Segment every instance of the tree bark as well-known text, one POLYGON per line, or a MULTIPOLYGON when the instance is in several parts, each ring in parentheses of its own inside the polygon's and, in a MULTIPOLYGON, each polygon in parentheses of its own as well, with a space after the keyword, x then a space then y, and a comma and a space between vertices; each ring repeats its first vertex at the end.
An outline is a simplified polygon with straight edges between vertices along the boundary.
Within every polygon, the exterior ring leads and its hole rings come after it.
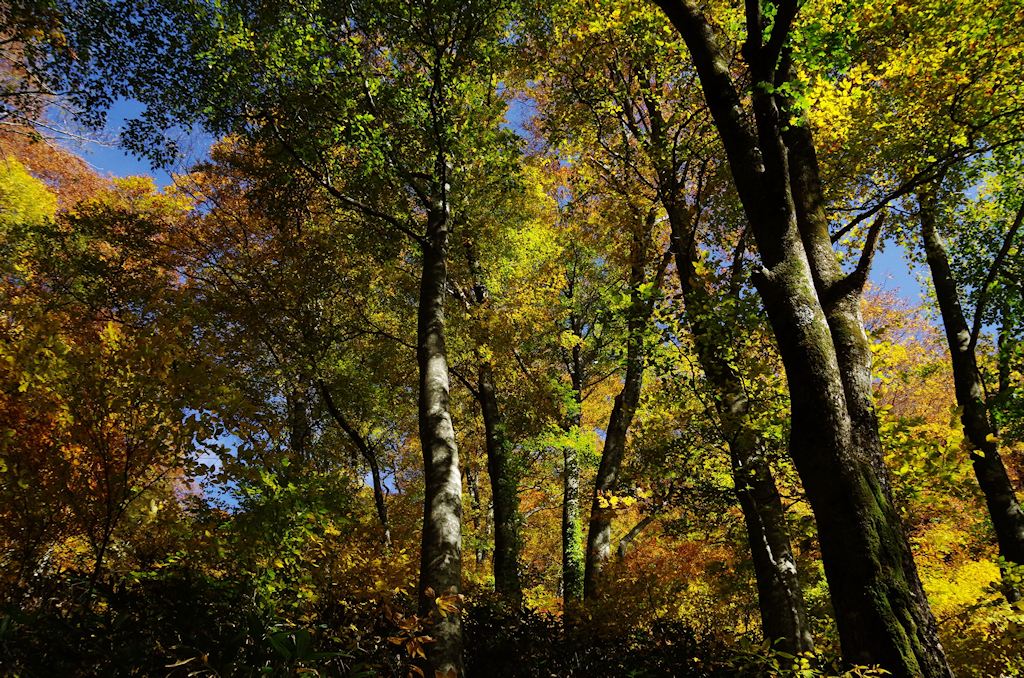
POLYGON ((625 455, 628 431, 637 410, 643 384, 644 362, 644 332, 653 308, 653 299, 645 299, 640 287, 646 280, 650 234, 655 223, 653 210, 633 234, 629 282, 631 299, 626 328, 627 334, 626 367, 622 389, 615 399, 609 422, 595 483, 589 524, 585 566, 584 599, 591 599, 597 596, 599 579, 603 564, 611 555, 611 524, 615 511, 613 507, 600 504, 615 490, 621 465, 625 455))
MULTIPOLYGON (((700 310, 713 308, 711 296, 697 274, 696 234, 698 213, 686 205, 675 166, 670 161, 668 134, 661 110, 653 102, 645 101, 651 120, 653 159, 657 171, 659 191, 671 229, 671 250, 674 255, 687 322, 693 335, 699 363, 713 389, 713 397, 725 440, 729 447, 734 484, 744 519, 757 588, 763 636, 778 643, 778 649, 792 654, 813 653, 814 645, 783 505, 761 439, 749 418, 749 405, 738 369, 728 358, 729 333, 718 317, 700 310)), ((733 279, 730 293, 738 296, 739 280, 733 279)), ((734 267, 734 278, 738 278, 741 269, 734 267)))
POLYGON ((695 0, 657 0, 689 47, 761 257, 762 267, 754 280, 768 314, 786 370, 792 406, 791 453, 817 520, 822 553, 845 660, 860 664, 878 664, 899 678, 951 676, 927 601, 916 593, 922 589, 901 522, 871 454, 862 453, 857 444, 857 402, 849 403, 845 387, 857 375, 844 375, 840 347, 835 343, 799 227, 790 174, 789 153, 782 136, 789 117, 781 115, 774 89, 777 63, 798 3, 789 0, 779 5, 770 37, 762 41, 766 25, 757 2, 747 3, 748 35, 742 52, 750 75, 753 120, 744 106, 726 55, 695 0))
POLYGON ((391 542, 390 528, 379 466, 374 445, 370 444, 350 423, 337 407, 326 384, 323 380, 318 380, 317 384, 324 398, 324 402, 330 415, 351 440, 370 467, 373 486, 375 504, 379 520, 384 531, 382 540, 385 547, 390 546, 391 542))
POLYGON ((479 474, 477 470, 468 464, 465 470, 466 484, 471 503, 473 516, 472 521, 474 532, 478 535, 475 547, 475 560, 477 565, 484 565, 487 561, 489 550, 482 536, 490 532, 489 517, 489 510, 484 508, 481 500, 479 474))
POLYGON ((480 366, 478 384, 479 398, 485 426, 488 473, 490 477, 494 515, 494 563, 495 591, 503 596, 514 608, 519 609, 522 604, 522 589, 518 568, 520 546, 518 480, 511 458, 512 448, 507 438, 498 408, 493 379, 493 371, 490 364, 485 363, 480 366))
MULTIPOLYGON (((937 209, 934 189, 928 189, 918 194, 922 240, 944 326, 950 352, 957 402, 962 411, 961 419, 965 434, 972 448, 970 456, 977 480, 986 500, 987 507, 996 532, 1000 555, 1006 560, 1018 564, 1024 564, 1024 515, 1000 454, 994 428, 989 419, 982 376, 977 364, 976 352, 971 330, 964 316, 946 252, 937 230, 937 209)), ((1020 592, 1011 587, 1005 591, 1010 600, 1019 600, 1020 592)))
MULTIPOLYGON (((585 562, 582 544, 583 533, 580 518, 580 470, 577 443, 581 431, 582 419, 581 411, 583 396, 584 370, 580 347, 577 345, 572 348, 571 373, 575 409, 570 415, 564 429, 574 437, 573 441, 563 447, 563 462, 564 468, 563 489, 562 544, 562 572, 563 606, 583 599, 584 587, 585 562)), ((571 321, 576 332, 576 321, 574 317, 571 321)))
POLYGON ((421 240, 422 266, 417 331, 417 357, 419 372, 418 414, 420 438, 423 456, 425 491, 419 586, 419 613, 422 618, 432 614, 433 624, 428 633, 437 641, 426 645, 427 669, 445 674, 452 670, 461 678, 464 673, 462 654, 462 630, 460 614, 449 612, 442 616, 437 607, 436 597, 460 594, 462 567, 461 521, 462 517, 462 491, 458 452, 449 406, 450 383, 445 334, 444 304, 447 284, 447 251, 450 217, 446 207, 438 207, 428 211, 426 234, 421 240))
MULTIPOLYGON (((476 397, 481 409, 485 430, 485 442, 494 516, 494 549, 493 566, 496 590, 515 610, 522 607, 522 587, 518 569, 520 552, 519 477, 512 459, 513 451, 499 407, 495 384, 493 367, 490 361, 481 359, 478 369, 476 397)), ((467 241, 467 256, 473 280, 475 301, 478 308, 484 308, 489 294, 483 279, 482 270, 472 241, 467 241)))
POLYGON ((713 319, 700 312, 700 308, 709 308, 707 290, 690 282, 697 280, 693 239, 686 237, 681 210, 676 209, 669 212, 673 231, 673 244, 688 323, 694 336, 698 359, 705 374, 714 389, 714 400, 724 439, 728 443, 735 489, 743 515, 756 579, 763 634, 767 640, 778 641, 777 648, 792 655, 815 650, 783 505, 761 439, 749 418, 749 402, 736 367, 728 359, 724 351, 727 334, 713 319))

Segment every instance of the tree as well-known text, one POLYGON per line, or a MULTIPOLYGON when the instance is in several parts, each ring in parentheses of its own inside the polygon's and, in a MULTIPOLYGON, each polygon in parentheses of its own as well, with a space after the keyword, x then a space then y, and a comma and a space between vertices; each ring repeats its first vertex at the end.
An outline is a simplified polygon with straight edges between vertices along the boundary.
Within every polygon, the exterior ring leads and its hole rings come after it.
POLYGON ((458 614, 444 614, 443 595, 459 596, 461 581, 461 485, 458 453, 449 407, 449 370, 445 335, 448 253, 463 159, 479 145, 500 156, 503 150, 484 140, 495 121, 470 115, 491 92, 498 38, 505 25, 507 7, 501 4, 440 2, 414 6, 369 2, 342 7, 281 3, 254 8, 244 4, 200 7, 170 2, 141 9, 110 5, 78 17, 95 22, 78 33, 103 40, 82 43, 82 58, 102 72, 121 66, 126 74, 119 85, 92 78, 97 101, 126 91, 149 105, 145 123, 131 128, 127 140, 159 159, 173 157, 174 149, 161 144, 166 128, 199 120, 212 133, 242 135, 295 172, 310 177, 344 209, 414 245, 420 273, 417 322, 418 404, 426 489, 419 594, 420 614, 432 618, 435 641, 427 649, 427 669, 461 675, 461 628, 458 614), (129 42, 139 46, 139 60, 126 62, 118 47, 129 42))
POLYGON ((720 34, 696 2, 665 0, 658 3, 687 44, 732 170, 733 178, 757 245, 763 267, 754 280, 769 315, 786 369, 793 411, 791 451, 814 511, 846 661, 880 665, 899 676, 945 676, 950 674, 899 517, 892 503, 871 397, 870 352, 860 319, 858 296, 870 261, 867 250, 861 273, 845 277, 831 248, 810 129, 794 117, 786 83, 792 81, 793 57, 787 48, 798 7, 795 2, 769 4, 770 18, 759 3, 746 4, 746 34, 742 49, 744 82, 730 70, 732 54, 720 45, 720 34), (750 109, 743 105, 743 94, 751 96, 750 109))
MULTIPOLYGON (((974 321, 966 319, 960 289, 971 279, 978 290, 990 285, 1002 263, 998 247, 990 253, 990 264, 978 261, 974 274, 957 281, 950 266, 948 247, 942 243, 943 232, 956 238, 954 230, 942 226, 943 203, 960 201, 975 173, 968 169, 984 153, 1004 158, 1020 143, 1019 117, 1024 98, 1011 73, 1018 71, 1022 64, 1020 19, 997 2, 973 6, 969 15, 945 7, 936 15, 930 2, 911 2, 899 4, 882 17, 870 6, 856 8, 846 28, 852 28, 843 85, 836 91, 823 90, 818 96, 828 126, 844 131, 831 133, 833 145, 842 149, 844 170, 833 173, 855 193, 866 193, 877 208, 902 196, 921 222, 903 232, 919 231, 920 239, 899 238, 929 266, 954 365, 954 380, 966 435, 977 451, 973 461, 977 481, 986 496, 1003 557, 1016 563, 1024 554, 1024 515, 1002 462, 984 400, 985 387, 975 354, 988 294, 978 294, 974 321), (852 149, 837 136, 848 137, 852 129, 862 148, 852 149), (863 138, 878 138, 878 144, 862 143, 863 138), (1010 19, 997 28, 992 23, 1005 17, 1010 19), (876 172, 881 162, 888 165, 886 172, 876 172), (884 46, 885 56, 881 57, 874 46, 884 46), (871 186, 881 178, 883 191, 871 186)), ((1007 250, 1017 229, 1005 230, 1007 250)))
MULTIPOLYGON (((211 421, 198 416, 196 395, 204 390, 205 376, 191 361, 181 319, 166 311, 177 295, 169 259, 155 256, 161 233, 184 208, 182 200, 157 193, 146 179, 125 179, 56 216, 44 212, 57 202, 38 181, 25 175, 18 178, 22 190, 34 186, 41 194, 33 198, 34 209, 23 209, 10 193, 5 196, 3 243, 10 257, 3 281, 4 353, 2 481, 11 529, 4 537, 17 556, 24 582, 59 564, 52 554, 63 549, 74 558, 76 539, 84 543, 77 566, 87 573, 90 594, 104 572, 116 544, 133 539, 128 519, 145 499, 154 502, 167 496, 211 431, 211 421)), ((22 167, 11 159, 13 170, 22 167)))

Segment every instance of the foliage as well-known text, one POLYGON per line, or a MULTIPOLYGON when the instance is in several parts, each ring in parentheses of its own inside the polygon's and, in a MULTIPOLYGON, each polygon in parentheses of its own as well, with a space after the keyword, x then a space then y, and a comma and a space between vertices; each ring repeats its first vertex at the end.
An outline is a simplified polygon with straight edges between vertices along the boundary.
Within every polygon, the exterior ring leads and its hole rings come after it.
MULTIPOLYGON (((637 1, 510 3, 97 2, 6 5, 3 75, 0 198, 0 676, 418 676, 441 619, 461 614, 470 676, 878 676, 884 671, 842 664, 814 522, 788 452, 792 414, 778 348, 748 277, 754 257, 686 48, 661 13, 637 1), (443 315, 451 375, 445 398, 461 460, 463 591, 423 591, 434 609, 417 609, 425 478, 419 430, 416 323, 428 224, 441 211, 451 216, 443 315), (699 349, 709 346, 734 370, 785 509, 821 656, 794 658, 758 636, 759 608, 715 382, 701 368, 699 349), (116 96, 140 96, 150 107, 125 136, 129 144, 167 161, 166 128, 199 124, 221 138, 206 158, 162 193, 147 178, 104 179, 28 125, 40 112, 28 85, 43 82, 73 95, 93 122, 116 96), (564 589, 562 509, 572 459, 583 497, 593 488, 602 442, 638 335, 647 372, 616 488, 596 495, 597 507, 613 517, 612 544, 624 547, 603 569, 595 599, 574 607, 564 589), (477 401, 481 368, 492 376, 515 495, 524 610, 492 595, 495 524, 485 425, 477 401), (683 235, 693 271, 680 280, 668 247, 683 235), (650 308, 651 320, 629 332, 636 304, 650 308), (670 231, 671 208, 687 217, 688 233, 670 231), (702 292, 684 308, 686 286, 702 292)), ((979 349, 1001 446, 1019 492, 1021 477, 1021 237, 1012 228, 1020 206, 1020 8, 998 0, 970 6, 917 0, 894 3, 814 1, 801 6, 790 43, 799 79, 784 86, 815 125, 830 217, 837 229, 945 172, 942 199, 951 262, 968 309, 981 308, 979 349)), ((873 344, 875 404, 893 488, 949 658, 960 676, 1020 675, 1022 611, 1000 597, 1000 569, 982 499, 966 477, 969 459, 943 337, 928 309, 869 286, 861 308, 873 344)), ((716 34, 735 38, 744 28, 735 3, 717 3, 716 34)), ((857 226, 836 246, 854 260, 867 230, 857 226)), ((567 549, 582 558, 582 542, 574 531, 567 549)))

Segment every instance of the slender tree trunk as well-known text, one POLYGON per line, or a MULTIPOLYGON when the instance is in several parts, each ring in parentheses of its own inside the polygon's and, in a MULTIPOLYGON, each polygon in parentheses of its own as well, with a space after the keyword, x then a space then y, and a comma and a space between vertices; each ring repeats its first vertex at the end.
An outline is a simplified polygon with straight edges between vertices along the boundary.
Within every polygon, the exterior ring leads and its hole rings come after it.
MULTIPOLYGON (((985 499, 996 532, 1000 555, 1009 562, 1024 564, 1024 514, 1000 455, 994 429, 989 420, 982 377, 977 364, 975 346, 972 340, 972 330, 965 319, 944 246, 937 232, 935 194, 930 190, 919 193, 919 212, 923 244, 943 322, 950 351, 957 402, 962 411, 961 419, 965 434, 972 448, 971 456, 974 472, 985 499)), ((1010 587, 1006 592, 1008 599, 1019 600, 1020 592, 1010 587)))
POLYGON ((564 475, 563 480, 562 553, 562 572, 563 606, 568 607, 570 603, 582 600, 584 591, 585 560, 582 545, 583 534, 580 519, 580 470, 577 445, 582 423, 581 413, 583 394, 583 363, 579 345, 572 347, 572 381, 575 409, 568 418, 565 428, 575 439, 563 448, 564 475))
POLYGON ((417 357, 419 372, 419 427, 424 466, 425 497, 419 584, 419 613, 421 617, 434 616, 430 634, 436 641, 426 646, 428 671, 455 672, 460 678, 464 674, 462 654, 462 630, 460 614, 448 612, 443 617, 437 608, 436 597, 447 595, 458 595, 461 591, 462 559, 461 542, 462 492, 458 453, 449 404, 450 383, 445 334, 444 304, 447 284, 447 250, 450 216, 445 207, 428 211, 426 233, 421 242, 422 267, 417 330, 417 357))
POLYGON ((749 418, 749 402, 736 368, 727 358, 728 332, 700 308, 710 308, 708 291, 697 283, 695 244, 683 209, 673 203, 668 211, 672 232, 673 248, 686 310, 686 317, 694 337, 699 362, 714 391, 714 399, 724 438, 729 446, 734 484, 744 519, 757 587, 763 634, 766 639, 778 642, 778 649, 793 654, 814 651, 814 645, 783 505, 764 450, 763 442, 749 418))
MULTIPOLYGON (((473 528, 477 535, 485 535, 489 530, 487 515, 489 511, 482 504, 480 493, 479 473, 471 466, 467 466, 465 472, 469 495, 472 501, 473 515, 473 528)), ((475 560, 478 566, 486 563, 489 551, 483 538, 478 537, 475 549, 475 560)))
MULTIPOLYGON (((309 420, 309 379, 305 376, 301 376, 286 398, 286 404, 288 409, 289 435, 289 447, 292 453, 297 459, 305 461, 309 452, 308 447, 312 431, 309 420)), ((296 464, 296 467, 303 467, 305 464, 296 464)))
POLYGON ((727 154, 738 192, 757 244, 763 266, 754 280, 769 316, 786 371, 792 406, 791 452, 816 518, 822 552, 845 660, 862 664, 878 664, 899 678, 951 676, 926 599, 916 593, 922 589, 901 522, 871 453, 863 454, 857 444, 857 403, 849 404, 846 390, 852 376, 844 378, 842 362, 818 290, 798 224, 791 183, 789 155, 781 134, 790 117, 782 115, 771 85, 777 85, 776 68, 797 3, 793 0, 780 4, 768 42, 763 41, 766 25, 758 3, 747 3, 748 36, 742 52, 750 74, 753 120, 745 109, 725 53, 695 0, 657 0, 687 43, 727 154))
MULTIPOLYGON (((518 568, 521 543, 519 532, 520 523, 519 508, 519 475, 512 458, 513 451, 499 408, 492 363, 481 358, 478 372, 477 399, 480 405, 485 428, 485 440, 494 514, 494 556, 493 563, 496 591, 517 610, 522 606, 522 587, 518 568)), ((467 241, 467 256, 474 281, 474 295, 477 306, 482 309, 489 297, 473 242, 467 241)))
POLYGON ((653 306, 652 299, 644 299, 641 287, 645 281, 650 233, 654 224, 653 211, 633 236, 629 282, 631 299, 627 325, 626 367, 622 389, 615 399, 608 426, 592 499, 586 554, 584 589, 585 600, 597 597, 599 578, 603 565, 611 556, 611 525, 614 514, 614 507, 600 505, 615 490, 620 468, 625 455, 628 432, 638 406, 642 389, 644 368, 644 334, 653 306))
POLYGON ((330 415, 351 440, 370 467, 373 486, 375 504, 379 520, 384 531, 382 540, 385 547, 390 546, 391 542, 390 528, 379 466, 374 445, 370 444, 347 419, 336 406, 331 395, 330 391, 323 380, 318 380, 317 384, 324 398, 324 402, 330 415))
MULTIPOLYGON (((647 107, 651 114, 652 146, 662 151, 653 155, 659 178, 659 189, 671 228, 671 242, 688 324, 694 337, 698 360, 714 392, 713 397, 724 437, 729 446, 733 479, 745 524, 751 557, 754 566, 763 636, 778 643, 778 648, 792 654, 813 653, 814 645, 784 509, 761 439, 749 417, 749 404, 737 367, 728 359, 730 334, 718 318, 700 310, 713 308, 711 296, 697 274, 696 230, 698 214, 685 204, 676 168, 666 161, 671 157, 664 119, 660 109, 648 102, 647 107)), ((739 280, 732 280, 730 295, 739 296, 739 280)), ((739 276, 741 270, 735 266, 734 278, 739 276)))
POLYGON ((495 591, 500 594, 517 610, 522 605, 522 590, 518 567, 520 547, 518 477, 511 459, 512 447, 506 436, 497 403, 491 366, 487 363, 480 365, 478 387, 485 426, 487 452, 488 472, 491 482, 492 499, 494 510, 494 563, 495 591))
MULTIPOLYGON (((1016 351, 1018 340, 1016 334, 1012 332, 1011 324, 1007 317, 1009 311, 1004 310, 1002 314, 1004 321, 999 331, 998 348, 999 391, 996 397, 996 402, 1000 403, 1005 399, 1011 397, 1014 387, 1011 381, 1011 357, 1016 351)), ((1022 592, 1019 580, 1015 582, 1004 569, 1004 579, 1003 590, 1008 602, 1012 604, 1022 600, 1022 592)), ((994 422, 996 436, 1000 435, 998 425, 994 422)))

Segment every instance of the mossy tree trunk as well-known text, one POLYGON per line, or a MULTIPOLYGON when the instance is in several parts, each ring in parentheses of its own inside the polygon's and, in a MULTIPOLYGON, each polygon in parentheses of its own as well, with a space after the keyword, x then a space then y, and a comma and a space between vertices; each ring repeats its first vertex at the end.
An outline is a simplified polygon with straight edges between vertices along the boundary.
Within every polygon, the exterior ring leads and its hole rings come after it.
POLYGON ((786 371, 792 406, 791 452, 816 518, 823 558, 845 660, 861 664, 878 664, 899 678, 952 676, 937 634, 935 621, 922 591, 900 518, 890 499, 884 468, 879 468, 872 450, 862 450, 857 439, 863 432, 857 401, 862 392, 856 383, 860 375, 848 373, 855 360, 840 353, 846 350, 846 337, 837 345, 832 332, 843 332, 843 323, 828 322, 836 306, 818 287, 822 250, 806 251, 790 176, 806 169, 799 158, 791 158, 782 133, 791 120, 779 110, 784 103, 778 90, 786 75, 777 69, 797 7, 796 0, 779 3, 768 40, 764 40, 767 23, 757 2, 747 2, 747 40, 742 49, 750 89, 743 93, 730 68, 730 55, 719 46, 717 36, 695 0, 657 0, 690 49, 707 101, 724 146, 736 186, 763 263, 754 280, 769 317, 786 371), (750 110, 743 104, 743 96, 750 95, 750 110))

